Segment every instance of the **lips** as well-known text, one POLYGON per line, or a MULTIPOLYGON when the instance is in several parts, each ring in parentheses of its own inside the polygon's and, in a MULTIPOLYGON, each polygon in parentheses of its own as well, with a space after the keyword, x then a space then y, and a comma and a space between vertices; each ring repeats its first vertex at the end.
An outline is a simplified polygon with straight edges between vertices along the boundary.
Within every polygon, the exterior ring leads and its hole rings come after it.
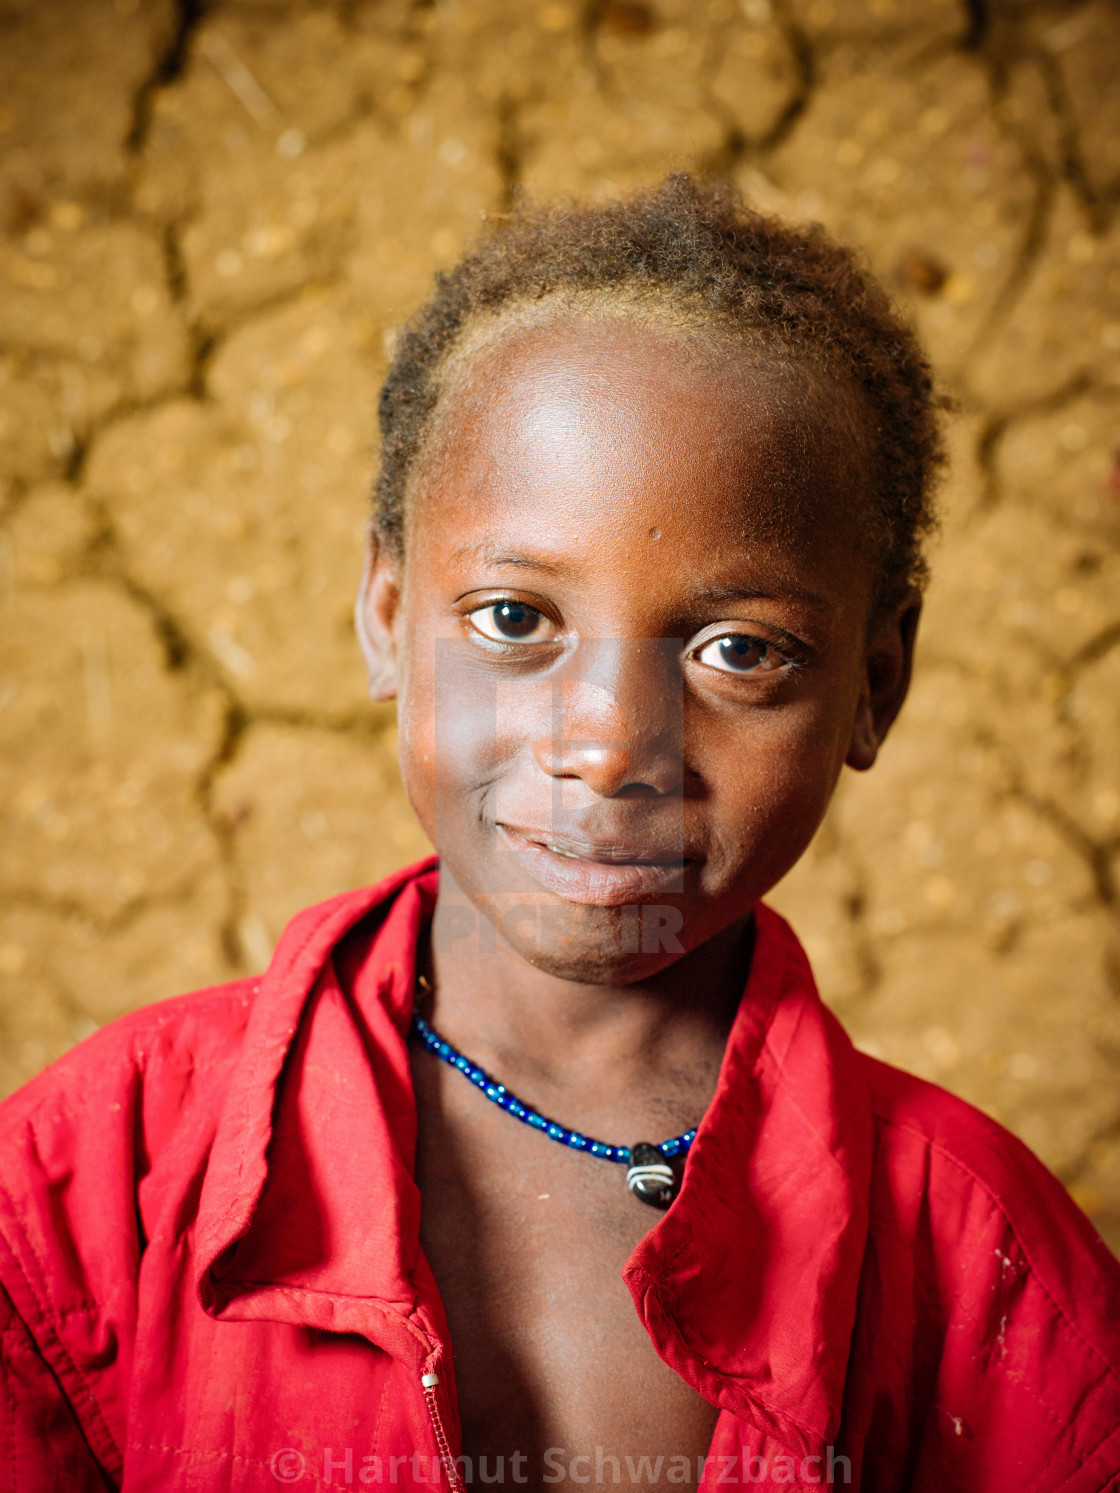
POLYGON ((602 906, 620 905, 681 891, 685 859, 680 853, 614 843, 591 843, 525 827, 498 824, 498 830, 506 848, 521 868, 543 888, 571 902, 602 906))

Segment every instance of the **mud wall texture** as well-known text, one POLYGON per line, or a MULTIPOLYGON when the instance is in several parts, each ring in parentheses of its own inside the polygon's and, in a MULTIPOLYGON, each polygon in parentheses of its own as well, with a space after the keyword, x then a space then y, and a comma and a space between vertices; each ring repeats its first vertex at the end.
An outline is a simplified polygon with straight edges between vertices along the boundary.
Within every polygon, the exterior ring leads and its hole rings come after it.
POLYGON ((774 897, 803 933, 829 1000, 862 1046, 952 1087, 1010 1125, 1053 1166, 1116 1246, 1120 1246, 1120 962, 1116 873, 1120 837, 1120 8, 1098 0, 616 0, 535 4, 530 0, 179 0, 5 0, 0 23, 0 694, 0 1084, 11 1089, 96 1026, 141 1003, 261 966, 287 917, 304 904, 376 877, 426 850, 396 778, 391 711, 368 704, 350 622, 373 451, 375 395, 393 330, 470 236, 520 190, 604 197, 679 164, 735 178, 762 206, 825 224, 861 246, 915 319, 959 408, 952 421, 953 468, 912 702, 874 773, 845 783, 814 848, 774 897))

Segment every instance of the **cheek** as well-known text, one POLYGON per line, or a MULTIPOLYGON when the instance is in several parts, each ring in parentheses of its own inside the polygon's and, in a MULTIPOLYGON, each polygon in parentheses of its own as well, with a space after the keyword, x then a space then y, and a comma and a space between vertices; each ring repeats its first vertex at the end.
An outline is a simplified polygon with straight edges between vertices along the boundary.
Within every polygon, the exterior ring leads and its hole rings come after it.
POLYGON ((462 666, 462 643, 456 640, 442 643, 438 640, 419 657, 415 652, 398 700, 399 758, 406 791, 428 835, 436 844, 441 827, 455 822, 471 811, 470 794, 491 782, 498 766, 509 747, 500 740, 494 679, 462 666))
POLYGON ((782 858, 794 840, 801 842, 797 854, 812 835, 829 801, 846 755, 848 728, 834 713, 821 709, 817 702, 807 702, 779 710, 761 711, 751 717, 720 723, 720 729, 704 733, 703 758, 693 760, 710 793, 716 820, 729 843, 776 851, 782 858))

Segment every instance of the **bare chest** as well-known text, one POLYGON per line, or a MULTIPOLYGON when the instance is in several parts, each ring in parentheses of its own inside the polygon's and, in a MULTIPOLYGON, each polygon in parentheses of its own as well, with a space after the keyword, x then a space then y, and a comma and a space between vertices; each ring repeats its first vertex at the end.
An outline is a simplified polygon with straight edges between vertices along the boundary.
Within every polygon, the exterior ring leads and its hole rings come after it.
POLYGON ((422 1243, 435 1275, 449 1321, 465 1453, 476 1480, 539 1487, 565 1482, 648 1486, 659 1463, 667 1471, 673 1457, 687 1459, 695 1486, 697 1461, 708 1451, 717 1412, 657 1357, 620 1275, 629 1254, 661 1216, 627 1194, 622 1167, 566 1151, 476 1101, 465 1128, 433 1117, 422 1128, 416 1173, 423 1198, 422 1243))

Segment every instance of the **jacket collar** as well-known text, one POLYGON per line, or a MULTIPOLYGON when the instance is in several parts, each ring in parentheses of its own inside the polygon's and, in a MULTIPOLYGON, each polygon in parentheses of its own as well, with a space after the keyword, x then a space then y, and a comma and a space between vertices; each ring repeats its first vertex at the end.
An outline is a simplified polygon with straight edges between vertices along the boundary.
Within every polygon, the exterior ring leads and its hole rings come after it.
MULTIPOLYGON (((202 1306, 216 1318, 276 1320, 363 1335, 414 1368, 430 1361, 448 1337, 442 1306, 418 1242, 420 1199, 412 1176, 417 1124, 406 1045, 413 996, 417 942, 436 898, 436 863, 427 861, 376 886, 311 909, 289 925, 260 987, 217 1129, 202 1189, 194 1245, 195 1272, 202 1306), (366 943, 364 958, 346 959, 347 934, 366 943)), ((677 1201, 634 1251, 623 1274, 658 1354, 705 1397, 801 1455, 820 1455, 837 1430, 865 1238, 871 1145, 869 1103, 852 1045, 819 1000, 804 953, 782 918, 760 906, 751 972, 725 1055, 715 1097, 698 1130, 677 1201)))
POLYGON ((194 1257, 200 1299, 205 1310, 222 1320, 276 1320, 365 1336, 414 1368, 427 1361, 446 1331, 436 1292, 420 1290, 419 1194, 412 1177, 417 1124, 406 1047, 419 934, 435 900, 435 861, 305 911, 286 929, 258 991, 218 1124, 200 1198, 194 1257), (343 990, 337 967, 348 935, 361 925, 372 942, 355 990, 343 990))
POLYGON ((760 905, 751 970, 721 1068, 715 1097, 698 1130, 677 1202, 632 1254, 623 1274, 659 1354, 704 1396, 801 1455, 822 1455, 837 1433, 868 1220, 871 1149, 870 1099, 850 1040, 820 1002, 805 954, 784 919, 760 905))

